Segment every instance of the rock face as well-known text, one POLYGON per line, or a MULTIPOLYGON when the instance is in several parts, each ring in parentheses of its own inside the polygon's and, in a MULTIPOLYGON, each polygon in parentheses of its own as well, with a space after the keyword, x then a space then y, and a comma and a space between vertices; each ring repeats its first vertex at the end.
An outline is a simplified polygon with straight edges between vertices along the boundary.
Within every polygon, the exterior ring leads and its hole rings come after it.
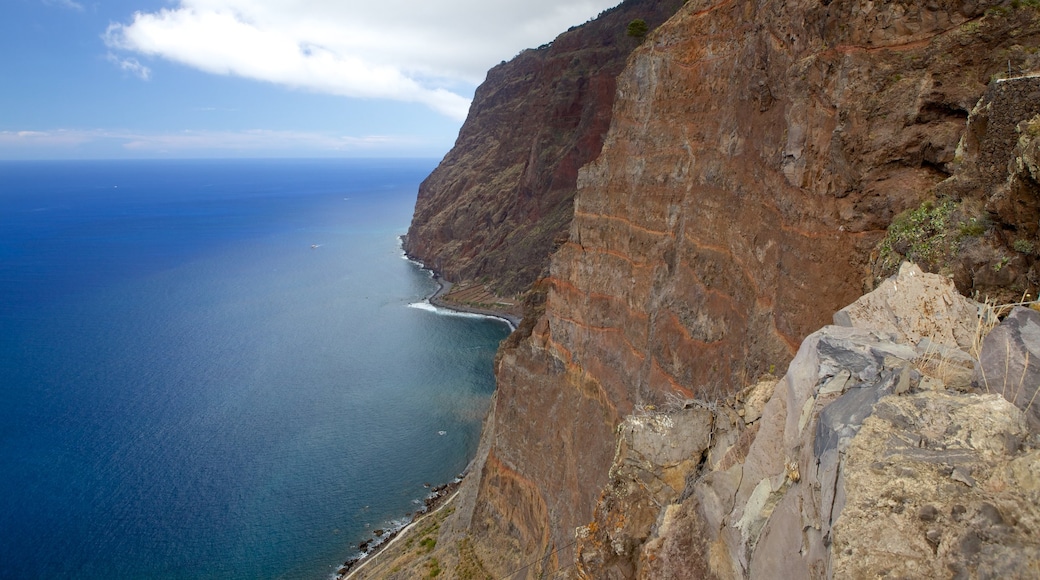
MULTIPOLYGON (((959 174, 971 177, 952 193, 990 208, 1000 236, 1005 224, 1021 232, 1023 253, 1037 231, 1008 207, 1035 208, 1036 148, 1030 117, 1014 121, 1021 134, 1003 167, 981 147, 975 156, 964 139, 995 139, 980 122, 966 138, 967 121, 996 75, 1038 68, 1040 12, 1027 2, 953 1, 690 0, 635 51, 617 80, 609 133, 600 146, 558 146, 551 131, 525 141, 530 163, 505 154, 508 135, 527 131, 518 118, 606 119, 588 108, 572 117, 541 95, 539 109, 518 115, 538 62, 568 46, 566 34, 549 49, 522 55, 511 65, 493 70, 470 115, 489 124, 466 123, 456 148, 422 190, 406 248, 451 279, 489 275, 491 262, 522 268, 499 250, 527 243, 481 231, 528 229, 559 244, 547 275, 527 298, 531 309, 497 358, 498 389, 463 503, 444 528, 466 535, 467 547, 495 577, 541 577, 576 568, 590 578, 642 576, 796 577, 861 574, 853 569, 860 554, 892 561, 903 557, 865 528, 843 528, 877 494, 844 485, 851 478, 880 485, 900 481, 899 463, 960 499, 943 512, 923 491, 910 503, 893 490, 883 498, 898 538, 889 546, 928 546, 945 557, 946 574, 991 570, 1034 529, 1030 514, 1009 525, 1011 504, 976 494, 984 472, 1005 469, 985 492, 1013 483, 1033 494, 1026 479, 1034 465, 1009 448, 1002 453, 987 442, 1025 437, 1021 414, 996 395, 960 395, 971 388, 975 353, 965 350, 963 328, 932 335, 926 325, 905 327, 902 336, 859 326, 869 304, 845 313, 842 323, 801 341, 864 292, 874 249, 893 217, 929 198, 937 185, 959 174), (707 400, 708 408, 794 358, 793 366, 765 406, 743 408, 745 416, 762 415, 749 426, 729 413, 712 412, 711 445, 695 475, 673 503, 674 486, 642 491, 640 470, 610 469, 618 455, 614 435, 627 416, 687 399, 707 400), (947 425, 919 443, 894 437, 857 448, 857 437, 906 425, 947 425), (562 183, 583 161, 593 160, 579 171, 572 206, 566 192, 535 199, 530 182, 562 183), (943 418, 1006 414, 976 440, 943 418), (575 151, 567 162, 553 165, 534 158, 547 151, 575 151), (464 160, 494 181, 473 187, 474 172, 453 172, 464 160), (643 506, 623 519, 616 510, 627 502, 643 506), (545 233, 566 223, 573 214, 567 236, 545 233), (650 496, 666 508, 651 518, 650 496), (860 544, 860 532, 881 544, 860 544), (614 504, 600 496, 612 488, 614 504)), ((1006 286, 1005 271, 985 263, 969 272, 965 285, 1006 286)), ((941 299, 923 305, 955 318, 967 307, 950 287, 941 299)), ((923 560, 898 570, 907 577, 935 572, 923 560)), ((772 384, 767 380, 747 396, 760 401, 772 384)), ((553 243, 525 255, 541 258, 553 243)))
MULTIPOLYGON (((754 0, 745 2, 692 0, 641 45, 618 80, 612 125, 599 157, 580 171, 569 237, 554 256, 537 302, 540 309, 501 351, 497 362, 498 394, 484 438, 489 453, 477 468, 475 503, 457 514, 496 574, 508 574, 521 567, 528 578, 550 573, 574 561, 573 529, 591 522, 613 458, 615 428, 634 410, 680 398, 721 399, 791 359, 802 339, 863 292, 871 251, 896 213, 920 204, 931 188, 960 168, 956 154, 969 115, 996 73, 1035 62, 1027 47, 1040 45, 1040 20, 1035 8, 991 2, 839 2, 754 0)), ((790 548, 764 524, 772 510, 797 520, 796 508, 785 492, 794 484, 781 463, 792 459, 800 471, 810 464, 813 449, 783 447, 750 477, 731 484, 759 507, 709 553, 732 553, 735 560, 724 559, 726 573, 747 572, 751 545, 790 548)), ((888 355, 908 362, 922 355, 885 337, 839 328, 839 342, 879 360, 873 378, 855 378, 872 389, 854 389, 850 397, 871 395, 870 404, 908 380, 882 361, 888 355)), ((812 549, 790 565, 820 572, 819 548, 830 529, 812 532, 812 549)), ((853 436, 833 417, 832 453, 853 436)), ((788 437, 797 429, 801 406, 791 411, 788 437)), ((775 445, 785 441, 779 425, 771 435, 775 445)), ((838 397, 846 388, 833 385, 825 396, 838 397)), ((814 485, 836 473, 812 475, 814 485)))
POLYGON ((987 295, 1003 303, 1017 301, 1026 293, 1036 295, 1040 286, 1040 261, 1037 250, 1040 246, 1040 174, 1037 170, 1037 154, 1040 149, 1040 76, 1029 75, 993 81, 971 112, 953 163, 955 174, 936 186, 935 192, 945 199, 945 204, 959 204, 962 221, 947 226, 947 235, 953 238, 934 261, 933 270, 944 270, 953 276, 962 293, 987 295), (969 225, 987 231, 985 235, 972 240, 969 225), (967 221, 963 220, 969 213, 976 213, 967 221))
MULTIPOLYGON (((619 452, 593 523, 579 530, 577 569, 581 578, 845 578, 1032 577, 1040 554, 1040 437, 1028 428, 1022 412, 999 394, 950 389, 941 366, 934 365, 938 345, 956 362, 970 356, 958 348, 956 340, 898 337, 883 330, 890 322, 886 315, 857 317, 854 327, 829 326, 807 337, 785 375, 774 387, 755 389, 773 393, 759 418, 740 403, 715 406, 710 421, 713 436, 707 446, 692 445, 687 458, 709 460, 683 473, 670 472, 670 479, 688 481, 682 492, 638 485, 665 477, 663 467, 646 467, 638 473, 623 468, 631 459, 619 452)), ((949 280, 906 267, 894 282, 907 289, 906 295, 879 298, 880 289, 857 304, 886 302, 897 310, 922 310, 944 303, 953 287, 949 280)), ((937 336, 951 336, 977 318, 968 300, 955 295, 951 310, 970 313, 968 319, 938 316, 931 321, 937 336)), ((622 423, 659 438, 659 425, 680 426, 684 411, 670 411, 622 423)), ((1036 337, 1013 341, 1014 349, 1037 348, 1036 337)), ((1010 333, 1022 323, 1007 322, 1010 333)))
POLYGON ((415 214, 405 242, 405 250, 452 282, 468 280, 485 281, 498 295, 509 296, 526 290, 545 271, 550 254, 565 236, 572 216, 578 169, 599 155, 610 122, 617 76, 640 40, 626 35, 627 24, 638 17, 654 28, 678 10, 682 0, 628 0, 589 23, 566 32, 549 45, 527 51, 492 69, 479 89, 454 147, 420 187, 415 214))

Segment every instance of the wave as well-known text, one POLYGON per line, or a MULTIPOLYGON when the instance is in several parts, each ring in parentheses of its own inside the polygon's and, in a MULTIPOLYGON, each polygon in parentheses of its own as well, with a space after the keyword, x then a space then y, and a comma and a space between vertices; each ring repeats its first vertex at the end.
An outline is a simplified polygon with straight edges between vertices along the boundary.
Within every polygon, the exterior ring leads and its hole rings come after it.
POLYGON ((463 318, 484 319, 497 321, 507 325, 513 330, 515 330, 514 324, 504 317, 484 314, 460 311, 441 307, 432 304, 427 300, 423 300, 425 301, 408 304, 408 307, 423 310, 445 316, 451 316, 463 318))

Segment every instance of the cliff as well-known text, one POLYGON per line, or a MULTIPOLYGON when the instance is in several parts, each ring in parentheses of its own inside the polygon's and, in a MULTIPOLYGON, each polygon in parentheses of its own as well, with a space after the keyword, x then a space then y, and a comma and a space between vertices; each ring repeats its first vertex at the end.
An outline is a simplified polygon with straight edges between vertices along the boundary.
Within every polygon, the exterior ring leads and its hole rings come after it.
POLYGON ((805 338, 783 378, 761 381, 735 399, 709 404, 690 400, 684 408, 638 413, 622 423, 610 480, 592 523, 578 530, 579 578, 942 578, 1034 578, 1040 561, 1040 430, 1033 398, 1040 361, 1029 362, 1040 350, 1040 313, 1020 307, 982 341, 989 311, 957 294, 950 280, 905 264, 899 274, 834 317, 841 326, 827 326, 805 338), (696 465, 674 461, 674 457, 705 459, 696 465), (690 437, 691 424, 701 425, 699 437, 690 437))
POLYGON ((415 213, 403 246, 409 255, 425 263, 451 282, 478 281, 500 296, 509 297, 527 290, 534 280, 545 273, 550 255, 566 235, 572 216, 578 169, 598 156, 610 123, 617 77, 641 39, 627 36, 627 24, 641 18, 652 28, 662 23, 681 6, 681 0, 628 0, 594 20, 563 33, 549 45, 526 51, 490 70, 484 83, 477 90, 471 109, 454 146, 431 175, 420 186, 415 213))
MULTIPOLYGON (((722 489, 740 497, 710 513, 687 502, 700 489, 677 481, 711 475, 688 465, 664 478, 675 493, 638 500, 658 508, 637 513, 605 499, 618 484, 616 429, 629 417, 689 400, 720 401, 793 361, 804 339, 910 257, 930 270, 952 275, 961 292, 1036 294, 1036 213, 1040 207, 1034 126, 1040 109, 1029 78, 997 82, 1002 74, 1039 70, 1040 14, 1031 2, 863 2, 690 0, 635 51, 618 79, 609 132, 597 157, 579 171, 569 234, 552 257, 549 273, 530 292, 523 326, 502 347, 497 362, 498 389, 474 468, 441 532, 441 545, 460 546, 491 575, 533 578, 576 570, 591 577, 669 574, 649 563, 665 553, 696 551, 704 570, 722 577, 759 576, 786 556, 791 571, 836 576, 836 528, 835 500, 818 495, 839 480, 836 466, 795 487, 812 463, 832 451, 847 456, 849 434, 840 433, 818 450, 796 410, 818 383, 799 387, 802 399, 772 398, 770 406, 785 406, 768 439, 745 434, 741 442, 763 462, 722 489), (700 512, 650 551, 641 535, 598 537, 596 531, 640 524, 658 531, 668 527, 669 505, 700 512), (798 547, 795 520, 815 522, 798 547), (785 519, 774 535, 770 515, 781 505, 785 519)), ((892 349, 906 362, 860 378, 881 400, 894 368, 918 373, 919 341, 879 346, 875 358, 892 349)), ((988 532, 956 529, 975 555, 989 549, 988 532)), ((1024 436, 1021 417, 998 409, 1010 422, 992 435, 1024 436)), ((993 516, 976 497, 961 504, 975 519, 993 516)), ((953 403, 930 401, 917 382, 921 404, 953 414, 953 403)), ((438 234, 476 248, 485 245, 445 227, 438 234)), ((894 463, 918 461, 910 452, 878 448, 864 454, 904 454, 894 463)), ((897 429, 910 428, 901 409, 883 415, 897 429)), ((417 217, 436 205, 428 192, 420 197, 417 217)), ((869 350, 877 338, 841 336, 869 350)), ((841 472, 842 485, 865 481, 841 472)), ((408 238, 417 248, 424 234, 416 230, 408 238)), ((851 539, 850 555, 868 548, 851 539)), ((956 565, 978 570, 978 558, 956 565)), ((850 486, 847 498, 870 492, 850 486)), ((698 458, 715 447, 689 452, 698 458)))

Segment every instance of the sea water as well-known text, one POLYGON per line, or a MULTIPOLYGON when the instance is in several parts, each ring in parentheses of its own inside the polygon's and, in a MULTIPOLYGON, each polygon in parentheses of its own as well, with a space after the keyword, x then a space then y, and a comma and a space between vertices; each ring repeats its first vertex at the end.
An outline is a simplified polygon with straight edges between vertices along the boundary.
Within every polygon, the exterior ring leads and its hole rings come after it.
POLYGON ((408 226, 418 184, 436 164, 429 160, 1 162, 0 173, 0 578, 323 578, 354 553, 352 546, 416 509, 431 485, 446 482, 464 470, 475 449, 493 386, 492 364, 495 348, 510 329, 499 321, 446 316, 412 306, 436 289, 428 274, 402 257, 398 237, 408 226))

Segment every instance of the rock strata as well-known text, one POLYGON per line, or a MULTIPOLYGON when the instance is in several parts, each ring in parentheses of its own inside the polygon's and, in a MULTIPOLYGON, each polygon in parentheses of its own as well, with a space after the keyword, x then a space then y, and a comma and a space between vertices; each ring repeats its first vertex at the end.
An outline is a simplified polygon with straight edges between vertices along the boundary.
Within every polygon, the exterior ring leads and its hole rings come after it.
POLYGON ((872 285, 872 254, 894 218, 946 191, 955 203, 978 208, 983 250, 955 276, 962 289, 1010 290, 1036 276, 1036 167, 1035 110, 984 106, 1028 88, 1031 81, 997 81, 1011 65, 1015 77, 1038 68, 1040 12, 1028 2, 958 1, 691 0, 640 44, 617 79, 604 140, 575 141, 588 164, 555 141, 557 130, 527 141, 523 165, 505 153, 512 134, 529 131, 518 118, 603 119, 604 111, 560 106, 541 97, 537 115, 522 106, 539 60, 569 45, 561 41, 492 72, 471 113, 488 125, 466 124, 455 149, 422 192, 406 248, 452 280, 476 276, 494 262, 533 277, 555 246, 549 270, 530 293, 522 326, 502 347, 496 362, 498 388, 462 505, 443 528, 464 537, 467 549, 493 577, 545 577, 574 570, 588 577, 815 577, 870 574, 855 567, 860 555, 905 577, 936 570, 898 551, 928 547, 950 574, 985 574, 1002 561, 1014 572, 1030 557, 1028 535, 1037 533, 1028 507, 1009 525, 1013 496, 996 497, 1002 480, 1029 488, 1031 446, 995 450, 988 441, 1030 441, 1019 410, 998 394, 973 391, 976 351, 966 345, 969 305, 947 283, 919 272, 892 285, 892 295, 846 310, 836 325, 814 333, 872 285), (701 400, 712 410, 711 442, 697 465, 680 461, 668 481, 687 469, 692 482, 674 499, 675 487, 649 487, 651 469, 612 465, 640 447, 615 445, 618 427, 634 412, 684 407, 685 400, 701 400), (851 489, 846 482, 899 482, 901 463, 962 503, 941 506, 933 496, 889 494, 868 510, 869 490, 851 489), (843 527, 860 508, 892 520, 894 536, 881 538, 865 527, 843 527), (913 306, 891 304, 916 277, 944 290, 913 306), (576 192, 537 198, 527 184, 576 174, 576 192), (944 425, 912 450, 892 428, 944 425), (944 420, 945 415, 993 423, 974 438, 944 420), (533 233, 552 243, 537 246, 485 232, 533 233), (500 252, 506 246, 537 248, 518 264, 500 252), (492 181, 476 186, 475 172, 452 172, 467 159, 492 181), (717 404, 739 390, 747 403, 719 413, 717 404), (792 363, 783 380, 744 387, 792 363), (892 435, 880 443, 860 444, 867 433, 892 435), (979 525, 952 526, 954 516, 979 525), (652 518, 653 497, 663 508, 652 518), (624 517, 626 501, 639 506, 624 517), (546 164, 542 154, 567 163, 546 164))
MULTIPOLYGON (((931 365, 931 340, 890 333, 890 313, 874 309, 875 316, 858 316, 852 327, 828 326, 807 337, 759 417, 748 423, 731 421, 745 410, 738 400, 715 406, 710 419, 698 418, 719 436, 690 442, 689 460, 713 454, 721 461, 701 463, 667 476, 688 481, 682 492, 641 486, 639 482, 663 480, 665 468, 648 466, 639 471, 625 470, 631 458, 619 452, 592 524, 578 529, 578 576, 584 578, 706 578, 1031 577, 1040 558, 1040 477, 1040 440, 1020 410, 999 394, 948 389, 931 365)), ((897 312, 940 301, 954 287, 949 280, 906 267, 894 282, 906 287, 905 300, 882 295, 881 289, 861 299, 861 304, 887 300, 897 312)), ((652 438, 663 424, 680 426, 685 412, 672 410, 622 423, 628 431, 642 429, 652 438)), ((973 308, 968 319, 938 316, 932 322, 943 347, 958 350, 954 329, 978 320, 973 308)), ((1014 349, 1038 348, 1040 341, 1028 334, 1014 338, 1014 349)), ((957 295, 953 307, 973 305, 957 295)), ((622 439, 637 440, 638 434, 625 432, 622 439)))
POLYGON ((640 40, 626 35, 627 24, 638 17, 654 28, 678 10, 682 0, 628 0, 582 26, 571 29, 546 46, 522 52, 517 57, 490 70, 484 83, 477 89, 471 109, 454 147, 420 187, 415 213, 404 245, 405 251, 451 282, 475 280, 488 284, 497 294, 509 297, 526 290, 547 266, 550 254, 565 237, 573 214, 573 200, 578 169, 599 155, 611 118, 617 76, 640 40))
MULTIPOLYGON (((1020 65, 1032 62, 1027 46, 1040 45, 1040 18, 1033 8, 1010 9, 999 2, 743 2, 690 0, 679 13, 647 37, 619 77, 611 127, 599 156, 580 171, 569 235, 552 259, 538 316, 499 353, 494 428, 483 433, 489 451, 482 465, 474 510, 467 514, 477 550, 502 557, 501 574, 523 565, 528 578, 549 573, 574 561, 573 530, 591 522, 613 458, 615 429, 636 407, 662 406, 672 397, 720 400, 792 359, 802 340, 863 293, 871 253, 895 215, 918 205, 958 169, 956 153, 969 115, 1010 56, 1020 65)), ((728 540, 746 548, 778 542, 759 515, 776 509, 796 520, 792 505, 776 503, 785 495, 786 475, 762 471, 742 498, 754 495, 760 506, 728 540)), ((878 362, 872 390, 902 388, 909 379, 878 362)), ((860 349, 888 349, 886 334, 872 338, 856 336, 860 349)), ((744 554, 726 569, 743 572, 750 562, 744 554)), ((792 413, 795 428, 806 397, 792 413)), ((784 454, 766 460, 771 470, 784 454)))

